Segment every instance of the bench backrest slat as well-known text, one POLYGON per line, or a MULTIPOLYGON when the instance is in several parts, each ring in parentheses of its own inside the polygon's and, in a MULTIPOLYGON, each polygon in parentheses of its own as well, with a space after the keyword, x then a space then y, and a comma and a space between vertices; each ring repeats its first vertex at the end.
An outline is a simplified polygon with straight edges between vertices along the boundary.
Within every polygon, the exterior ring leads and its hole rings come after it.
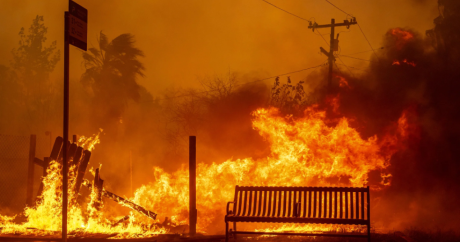
POLYGON ((360 201, 361 209, 361 215, 362 217, 360 218, 364 220, 365 219, 364 210, 364 192, 361 192, 361 203, 360 201))
POLYGON ((252 212, 251 208, 253 196, 253 191, 249 191, 249 195, 248 206, 248 212, 247 216, 251 216, 251 212, 252 212))
POLYGON ((238 196, 239 200, 237 206, 238 204, 237 208, 238 206, 238 214, 236 215, 241 216, 241 208, 243 193, 243 191, 239 191, 238 196))
POLYGON ((313 202, 312 202, 313 204, 312 217, 315 218, 317 217, 317 212, 316 214, 317 208, 316 209, 317 205, 317 193, 318 193, 317 191, 313 191, 313 202))
POLYGON ((359 219, 360 218, 359 213, 360 209, 359 208, 359 192, 355 192, 355 197, 356 213, 356 219, 359 219))
POLYGON ((354 195, 353 197, 353 192, 349 192, 350 198, 350 216, 353 220, 354 218, 354 212, 353 199, 354 195))
POLYGON ((348 192, 345 192, 345 214, 344 218, 348 218, 349 217, 348 210, 348 192))
POLYGON ((336 190, 334 193, 334 218, 337 218, 337 210, 338 212, 337 207, 338 209, 337 205, 338 199, 337 201, 338 193, 336 190))
POLYGON ((339 191, 339 196, 340 206, 339 206, 340 208, 339 211, 340 209, 339 214, 339 218, 342 219, 343 217, 343 196, 342 191, 339 191))
POLYGON ((312 218, 346 219, 363 220, 368 220, 369 216, 369 188, 345 188, 317 187, 237 187, 235 191, 234 206, 234 215, 241 216, 278 217, 286 217, 291 218, 295 217, 312 218), (301 204, 298 207, 297 203, 301 204))
POLYGON ((286 191, 284 192, 283 209, 283 217, 289 216, 289 212, 291 207, 290 206, 290 195, 291 195, 290 191, 286 191), (289 205, 288 208, 288 210, 286 210, 286 206, 289 205))

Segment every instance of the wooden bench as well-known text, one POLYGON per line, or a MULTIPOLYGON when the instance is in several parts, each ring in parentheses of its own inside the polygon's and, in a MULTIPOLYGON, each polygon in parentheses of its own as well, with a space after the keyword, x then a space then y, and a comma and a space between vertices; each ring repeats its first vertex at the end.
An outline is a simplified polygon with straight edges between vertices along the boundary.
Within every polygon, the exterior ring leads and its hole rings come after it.
POLYGON ((234 201, 227 203, 227 213, 225 217, 226 229, 226 242, 228 241, 230 235, 236 239, 236 234, 260 234, 283 235, 328 236, 353 237, 362 237, 367 238, 370 242, 370 206, 369 187, 362 188, 340 187, 280 187, 236 186, 235 191, 234 201), (236 222, 257 222, 280 223, 328 224, 359 225, 367 225, 367 234, 363 233, 333 233, 329 232, 317 233, 251 232, 253 231, 237 231, 236 226, 236 222), (233 230, 229 230, 229 223, 233 222, 233 230), (232 210, 230 210, 230 204, 234 204, 232 210))

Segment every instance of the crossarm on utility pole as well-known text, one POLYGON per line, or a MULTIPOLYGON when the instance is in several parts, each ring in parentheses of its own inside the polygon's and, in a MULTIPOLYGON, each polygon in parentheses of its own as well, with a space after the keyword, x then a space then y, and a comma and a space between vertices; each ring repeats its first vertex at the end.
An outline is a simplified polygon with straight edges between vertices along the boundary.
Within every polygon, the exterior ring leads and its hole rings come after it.
MULTIPOLYGON (((115 201, 123 206, 127 207, 136 211, 154 220, 156 220, 157 214, 153 212, 149 211, 143 207, 132 202, 126 199, 115 194, 104 189, 102 191, 102 196, 109 198, 115 201)), ((92 187, 91 182, 85 179, 84 178, 82 185, 86 187, 91 191, 92 187)))
POLYGON ((332 84, 333 65, 336 59, 335 59, 334 55, 334 51, 337 51, 338 47, 338 36, 337 34, 337 39, 334 38, 334 33, 335 27, 346 26, 349 28, 351 24, 352 25, 357 24, 356 18, 353 17, 351 20, 346 20, 345 19, 343 23, 335 23, 335 19, 331 19, 331 24, 319 25, 315 22, 315 23, 310 22, 308 28, 313 30, 314 32, 315 28, 330 28, 330 41, 329 46, 330 50, 329 52, 324 49, 325 48, 320 47, 320 51, 325 54, 328 58, 329 69, 328 74, 328 89, 330 92, 332 85, 332 84))

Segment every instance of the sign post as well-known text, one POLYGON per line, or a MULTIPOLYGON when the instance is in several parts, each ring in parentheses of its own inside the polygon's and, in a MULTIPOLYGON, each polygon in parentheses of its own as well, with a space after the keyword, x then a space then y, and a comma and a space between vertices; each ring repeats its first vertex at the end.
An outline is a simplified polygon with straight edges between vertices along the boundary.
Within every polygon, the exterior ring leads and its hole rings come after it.
POLYGON ((65 13, 64 50, 64 98, 63 131, 63 138, 64 142, 63 147, 63 168, 62 175, 63 173, 62 192, 62 241, 67 242, 67 219, 68 197, 68 164, 67 153, 69 136, 68 138, 69 118, 69 43, 85 51, 87 50, 87 10, 71 0, 69 0, 69 11, 65 13))

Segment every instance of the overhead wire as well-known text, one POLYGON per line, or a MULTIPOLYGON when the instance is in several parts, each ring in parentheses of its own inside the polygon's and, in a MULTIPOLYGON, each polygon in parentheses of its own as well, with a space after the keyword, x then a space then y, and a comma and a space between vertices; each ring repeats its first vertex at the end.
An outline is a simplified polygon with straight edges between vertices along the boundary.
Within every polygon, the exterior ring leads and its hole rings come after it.
MULTIPOLYGON (((363 69, 351 66, 347 66, 350 68, 358 70, 365 71, 365 69, 363 69)), ((340 63, 337 65, 342 65, 344 64, 340 64, 340 63)))
MULTIPOLYGON (((367 37, 358 22, 357 24, 358 26, 365 39, 372 50, 376 56, 378 56, 367 37)), ((354 17, 354 16, 346 12, 328 0, 324 0, 328 3, 334 7, 347 15, 347 16, 354 17)), ((343 62, 339 56, 339 60, 348 68, 343 62)))
POLYGON ((340 55, 340 56, 354 59, 365 61, 370 62, 370 60, 359 58, 346 55, 340 55))
POLYGON ((305 21, 310 21, 306 19, 290 12, 279 7, 265 0, 261 0, 268 4, 274 7, 287 13, 296 17, 305 21))
MULTIPOLYGON (((372 49, 370 50, 363 51, 352 53, 346 55, 350 55, 348 56, 353 55, 364 53, 365 53, 373 51, 372 49)), ((385 48, 383 46, 378 48, 375 50, 380 50, 385 48)))
MULTIPOLYGON (((269 77, 262 79, 257 80, 243 83, 235 86, 240 86, 244 85, 258 82, 267 80, 278 77, 287 75, 304 71, 317 68, 322 66, 325 64, 322 64, 318 65, 306 68, 299 70, 281 74, 269 77)), ((194 96, 198 94, 201 94, 213 92, 218 91, 216 90, 208 90, 206 91, 196 92, 192 94, 185 94, 177 96, 155 99, 155 101, 166 100, 184 97, 190 96, 194 96)), ((152 101, 148 101, 146 102, 150 102, 152 101)))
POLYGON ((324 0, 336 8, 344 13, 348 16, 349 16, 353 17, 354 16, 350 14, 341 9, 332 3, 328 0, 324 0))

